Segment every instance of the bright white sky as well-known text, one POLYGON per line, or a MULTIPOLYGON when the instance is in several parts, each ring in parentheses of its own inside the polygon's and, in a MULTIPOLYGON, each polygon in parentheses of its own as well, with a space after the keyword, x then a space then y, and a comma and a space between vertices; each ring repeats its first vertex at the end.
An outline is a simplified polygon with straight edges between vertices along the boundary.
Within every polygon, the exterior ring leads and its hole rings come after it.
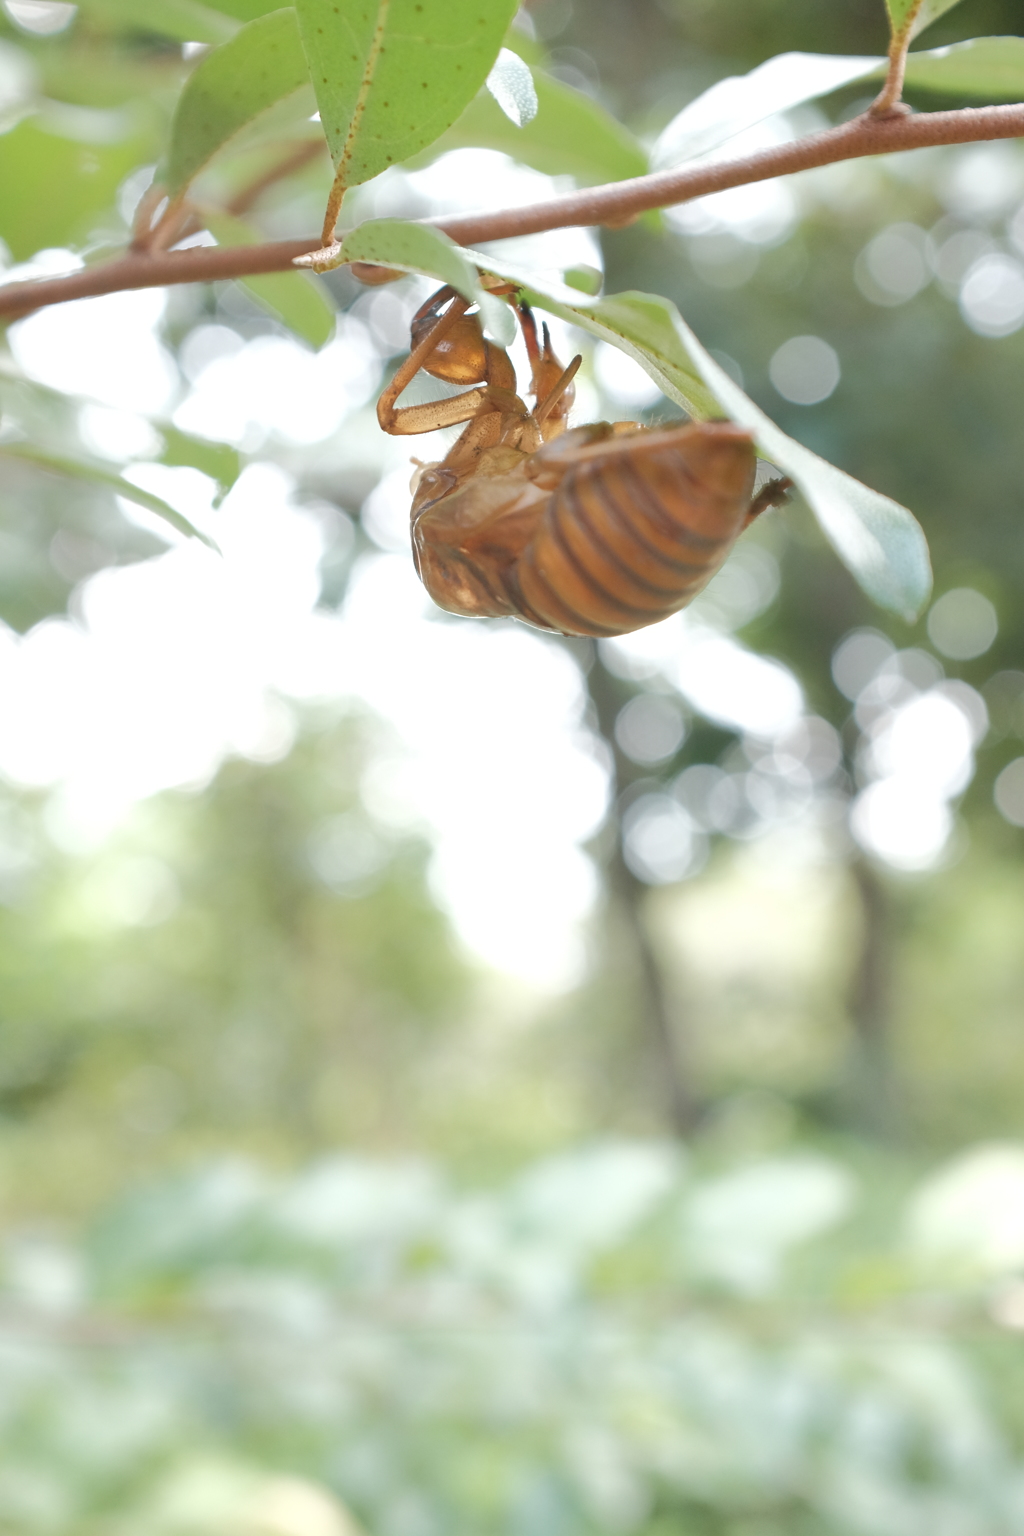
MULTIPOLYGON (((171 534, 168 553, 136 566, 103 572, 84 584, 74 618, 48 620, 22 639, 0 630, 0 771, 16 783, 56 787, 53 824, 70 845, 95 844, 141 798, 170 786, 204 783, 231 752, 270 760, 288 749, 292 727, 288 698, 349 698, 363 702, 393 725, 397 759, 375 765, 366 793, 378 814, 424 827, 435 841, 434 886, 466 943, 486 961, 541 987, 564 987, 580 976, 583 924, 598 891, 594 868, 579 846, 598 829, 606 809, 607 777, 583 723, 583 692, 575 663, 556 642, 515 624, 478 625, 439 617, 416 580, 405 544, 409 444, 384 438, 361 411, 376 388, 377 364, 369 330, 351 316, 318 356, 286 337, 267 337, 242 345, 227 328, 204 326, 184 346, 187 387, 158 339, 165 295, 145 290, 46 309, 10 328, 12 351, 31 376, 94 401, 83 421, 95 452, 146 454, 153 436, 145 416, 171 415, 186 429, 247 445, 269 439, 289 449, 333 439, 335 458, 367 456, 386 477, 367 519, 384 550, 358 565, 342 615, 316 612, 321 525, 293 505, 289 476, 271 463, 252 463, 220 510, 210 511, 213 484, 196 471, 146 465, 131 473, 216 534, 224 558, 171 534)), ((941 856, 951 828, 949 801, 970 779, 979 724, 962 698, 940 691, 941 670, 909 682, 884 645, 877 659, 896 679, 864 719, 866 781, 852 824, 859 841, 903 868, 925 868, 941 856)), ((806 706, 790 671, 744 649, 726 631, 770 602, 778 578, 770 554, 756 549, 729 564, 701 618, 679 617, 613 645, 620 669, 636 677, 655 677, 696 709, 763 740, 794 732, 806 706)), ((547 194, 551 181, 517 169, 510 192, 502 156, 459 151, 459 176, 435 167, 418 178, 427 194, 454 187, 474 206, 547 194)), ((585 385, 583 411, 626 414, 652 398, 640 370, 598 353, 593 371, 605 398, 585 385)), ((597 263, 586 233, 567 230, 534 251, 543 264, 597 263)), ((881 687, 870 667, 857 688, 881 687)))

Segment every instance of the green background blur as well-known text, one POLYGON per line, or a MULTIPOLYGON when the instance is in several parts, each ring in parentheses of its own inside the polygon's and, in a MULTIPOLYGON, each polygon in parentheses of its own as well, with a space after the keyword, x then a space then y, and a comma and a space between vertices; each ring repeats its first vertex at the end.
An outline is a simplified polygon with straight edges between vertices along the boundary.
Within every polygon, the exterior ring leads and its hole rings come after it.
MULTIPOLYGON (((995 605, 999 637, 983 655, 945 668, 986 698, 990 721, 945 859, 925 873, 901 873, 837 836, 827 857, 780 881, 769 842, 712 834, 708 864, 690 880, 647 881, 628 858, 628 807, 693 765, 733 762, 739 734, 694 714, 680 749, 654 768, 628 757, 615 718, 645 686, 584 643, 572 646, 620 798, 591 849, 604 874, 583 982, 567 994, 535 997, 473 959, 432 892, 427 839, 381 827, 360 794, 367 769, 388 746, 387 727, 364 712, 309 704, 290 752, 274 763, 229 759, 204 789, 154 796, 98 848, 68 851, 46 791, 0 785, 0 1533, 4 1536, 338 1536, 357 1522, 374 1535, 981 1536, 1024 1531, 1024 838, 994 807, 993 781, 1024 749, 1022 328, 1000 338, 975 333, 942 283, 880 303, 855 278, 862 251, 891 224, 948 230, 958 155, 982 154, 966 178, 994 186, 955 221, 997 243, 1024 196, 1024 153, 1005 143, 819 172, 782 239, 757 244, 652 220, 601 235, 608 289, 664 293, 789 433, 916 512, 928 533, 939 593, 968 585, 995 605), (788 403, 770 384, 769 361, 784 340, 823 336, 841 359, 841 384, 818 405, 788 403), (333 886, 304 854, 327 817, 341 818, 364 853, 361 878, 333 886)), ((46 101, 0 132, 0 233, 16 263, 53 246, 97 254, 125 239, 118 189, 157 158, 184 69, 181 46, 100 3, 48 32, 12 0, 0 19, 4 69, 17 52, 34 62, 46 101)), ((535 56, 650 140, 689 98, 783 50, 883 54, 887 36, 881 0, 551 0, 531 7, 535 56)), ((797 504, 756 532, 782 572, 778 596, 741 629, 743 644, 788 665, 846 752, 834 792, 841 812, 854 788, 857 729, 829 668, 837 645, 859 627, 928 652, 927 634, 873 610, 797 504)), ((96 568, 157 556, 160 542, 120 517, 108 492, 0 464, 0 615, 19 634, 59 612, 96 568)), ((354 558, 374 545, 358 518, 374 474, 332 483, 317 455, 269 444, 306 494, 338 508, 323 565, 323 606, 339 607, 354 558)), ((173 292, 163 332, 172 350, 204 321, 253 337, 284 328, 236 286, 173 292)), ((260 215, 270 235, 312 229, 328 177, 317 160, 276 191, 260 215)), ((1024 30, 1019 0, 966 0, 926 34, 926 45, 1024 30)), ((50 443, 74 442, 75 400, 32 395, 50 443)), ((349 311, 366 296, 344 272, 323 289, 330 306, 349 311)), ((853 89, 820 109, 837 121, 865 104, 853 89)), ((226 195, 252 171, 244 155, 222 173, 226 195)), ((402 352, 400 333, 377 339, 384 369, 402 352)))

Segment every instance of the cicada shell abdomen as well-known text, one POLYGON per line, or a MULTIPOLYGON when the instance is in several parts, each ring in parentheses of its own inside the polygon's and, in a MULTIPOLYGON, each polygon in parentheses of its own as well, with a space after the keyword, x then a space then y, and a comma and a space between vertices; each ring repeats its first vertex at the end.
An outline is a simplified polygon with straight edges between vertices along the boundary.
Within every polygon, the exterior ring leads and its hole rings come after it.
POLYGON ((580 452, 554 488, 537 527, 510 574, 518 600, 516 605, 526 621, 569 634, 607 637, 627 633, 659 621, 688 604, 719 569, 750 516, 757 459, 748 432, 730 422, 694 423, 668 430, 641 430, 580 452))
MULTIPOLYGON (((412 549, 418 575, 437 606, 450 613, 471 617, 523 617, 536 624, 521 608, 514 579, 515 567, 541 520, 548 494, 535 487, 522 473, 475 478, 462 487, 446 493, 440 471, 434 473, 441 494, 417 508, 414 502, 412 549)), ((420 487, 429 497, 433 488, 427 479, 420 487)))

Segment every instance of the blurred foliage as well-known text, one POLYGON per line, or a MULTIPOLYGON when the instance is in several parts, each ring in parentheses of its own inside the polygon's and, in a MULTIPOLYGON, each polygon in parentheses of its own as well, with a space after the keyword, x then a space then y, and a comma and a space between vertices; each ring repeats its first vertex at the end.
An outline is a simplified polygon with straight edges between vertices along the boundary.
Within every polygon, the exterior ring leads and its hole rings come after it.
POLYGON ((470 997, 471 974, 425 887, 425 845, 374 820, 359 800, 360 777, 379 732, 357 718, 312 719, 297 745, 276 765, 229 762, 203 794, 168 794, 141 807, 132 823, 94 857, 61 855, 32 804, 7 800, 3 842, 9 875, 0 928, 4 1013, 0 1034, 0 1114, 18 1126, 29 1109, 38 1111, 27 1136, 14 1132, 7 1151, 24 1162, 29 1207, 43 1193, 50 1205, 87 1204, 122 1179, 124 1166, 154 1166, 204 1146, 246 1148, 270 1158, 294 1158, 339 1141, 399 1145, 428 1093, 432 1061, 448 1048, 470 997), (107 1129, 101 1142, 93 1134, 98 1113, 107 1129))
POLYGON ((151 1531, 169 1536, 210 1536, 250 1530, 332 1536, 349 1508, 370 1530, 545 1533, 680 1532, 727 1536, 841 1532, 898 1536, 948 1529, 1010 1535, 1021 1522, 1021 1443, 996 1424, 997 1399, 980 1387, 974 1358, 997 1341, 1019 1391, 1022 1351, 997 1322, 1020 1316, 1019 1245, 963 1266, 1000 1228, 986 1194, 1022 1190, 1024 1152, 990 1151, 943 1170, 905 1196, 865 1199, 864 1184, 885 1188, 885 1164, 864 1167, 805 1151, 699 1167, 658 1142, 604 1141, 533 1165, 498 1186, 453 1187, 431 1163, 330 1156, 276 1181, 236 1158, 147 1187, 100 1215, 76 1247, 30 1231, 8 1240, 3 1265, 0 1515, 18 1533, 151 1531), (258 1471, 265 1466, 322 1502, 286 1524, 258 1471), (935 1285, 947 1289, 942 1313, 934 1311, 935 1285))

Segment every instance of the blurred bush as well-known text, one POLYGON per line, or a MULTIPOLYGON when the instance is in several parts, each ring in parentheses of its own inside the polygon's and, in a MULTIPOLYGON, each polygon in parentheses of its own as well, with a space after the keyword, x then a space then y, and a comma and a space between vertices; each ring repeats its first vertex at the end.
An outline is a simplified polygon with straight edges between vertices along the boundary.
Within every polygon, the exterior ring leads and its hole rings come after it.
POLYGON ((666 1143, 603 1140, 533 1164, 503 1183, 455 1186, 435 1163, 330 1155, 282 1179, 238 1159, 197 1166, 123 1197, 71 1244, 31 1226, 6 1234, 0 1319, 0 1523, 10 1531, 178 1536, 349 1536, 352 1512, 378 1536, 415 1532, 610 1533, 908 1536, 951 1531, 1012 1536, 1024 1518, 1024 1447, 999 1421, 997 1393, 1021 1394, 1024 1358, 1014 1332, 1024 1327, 1024 1147, 980 1149, 921 1181, 890 1167, 909 1193, 887 1202, 852 1161, 804 1151, 703 1168, 666 1143), (1002 1382, 984 1382, 984 1345, 990 1339, 1003 1354, 1002 1382))

